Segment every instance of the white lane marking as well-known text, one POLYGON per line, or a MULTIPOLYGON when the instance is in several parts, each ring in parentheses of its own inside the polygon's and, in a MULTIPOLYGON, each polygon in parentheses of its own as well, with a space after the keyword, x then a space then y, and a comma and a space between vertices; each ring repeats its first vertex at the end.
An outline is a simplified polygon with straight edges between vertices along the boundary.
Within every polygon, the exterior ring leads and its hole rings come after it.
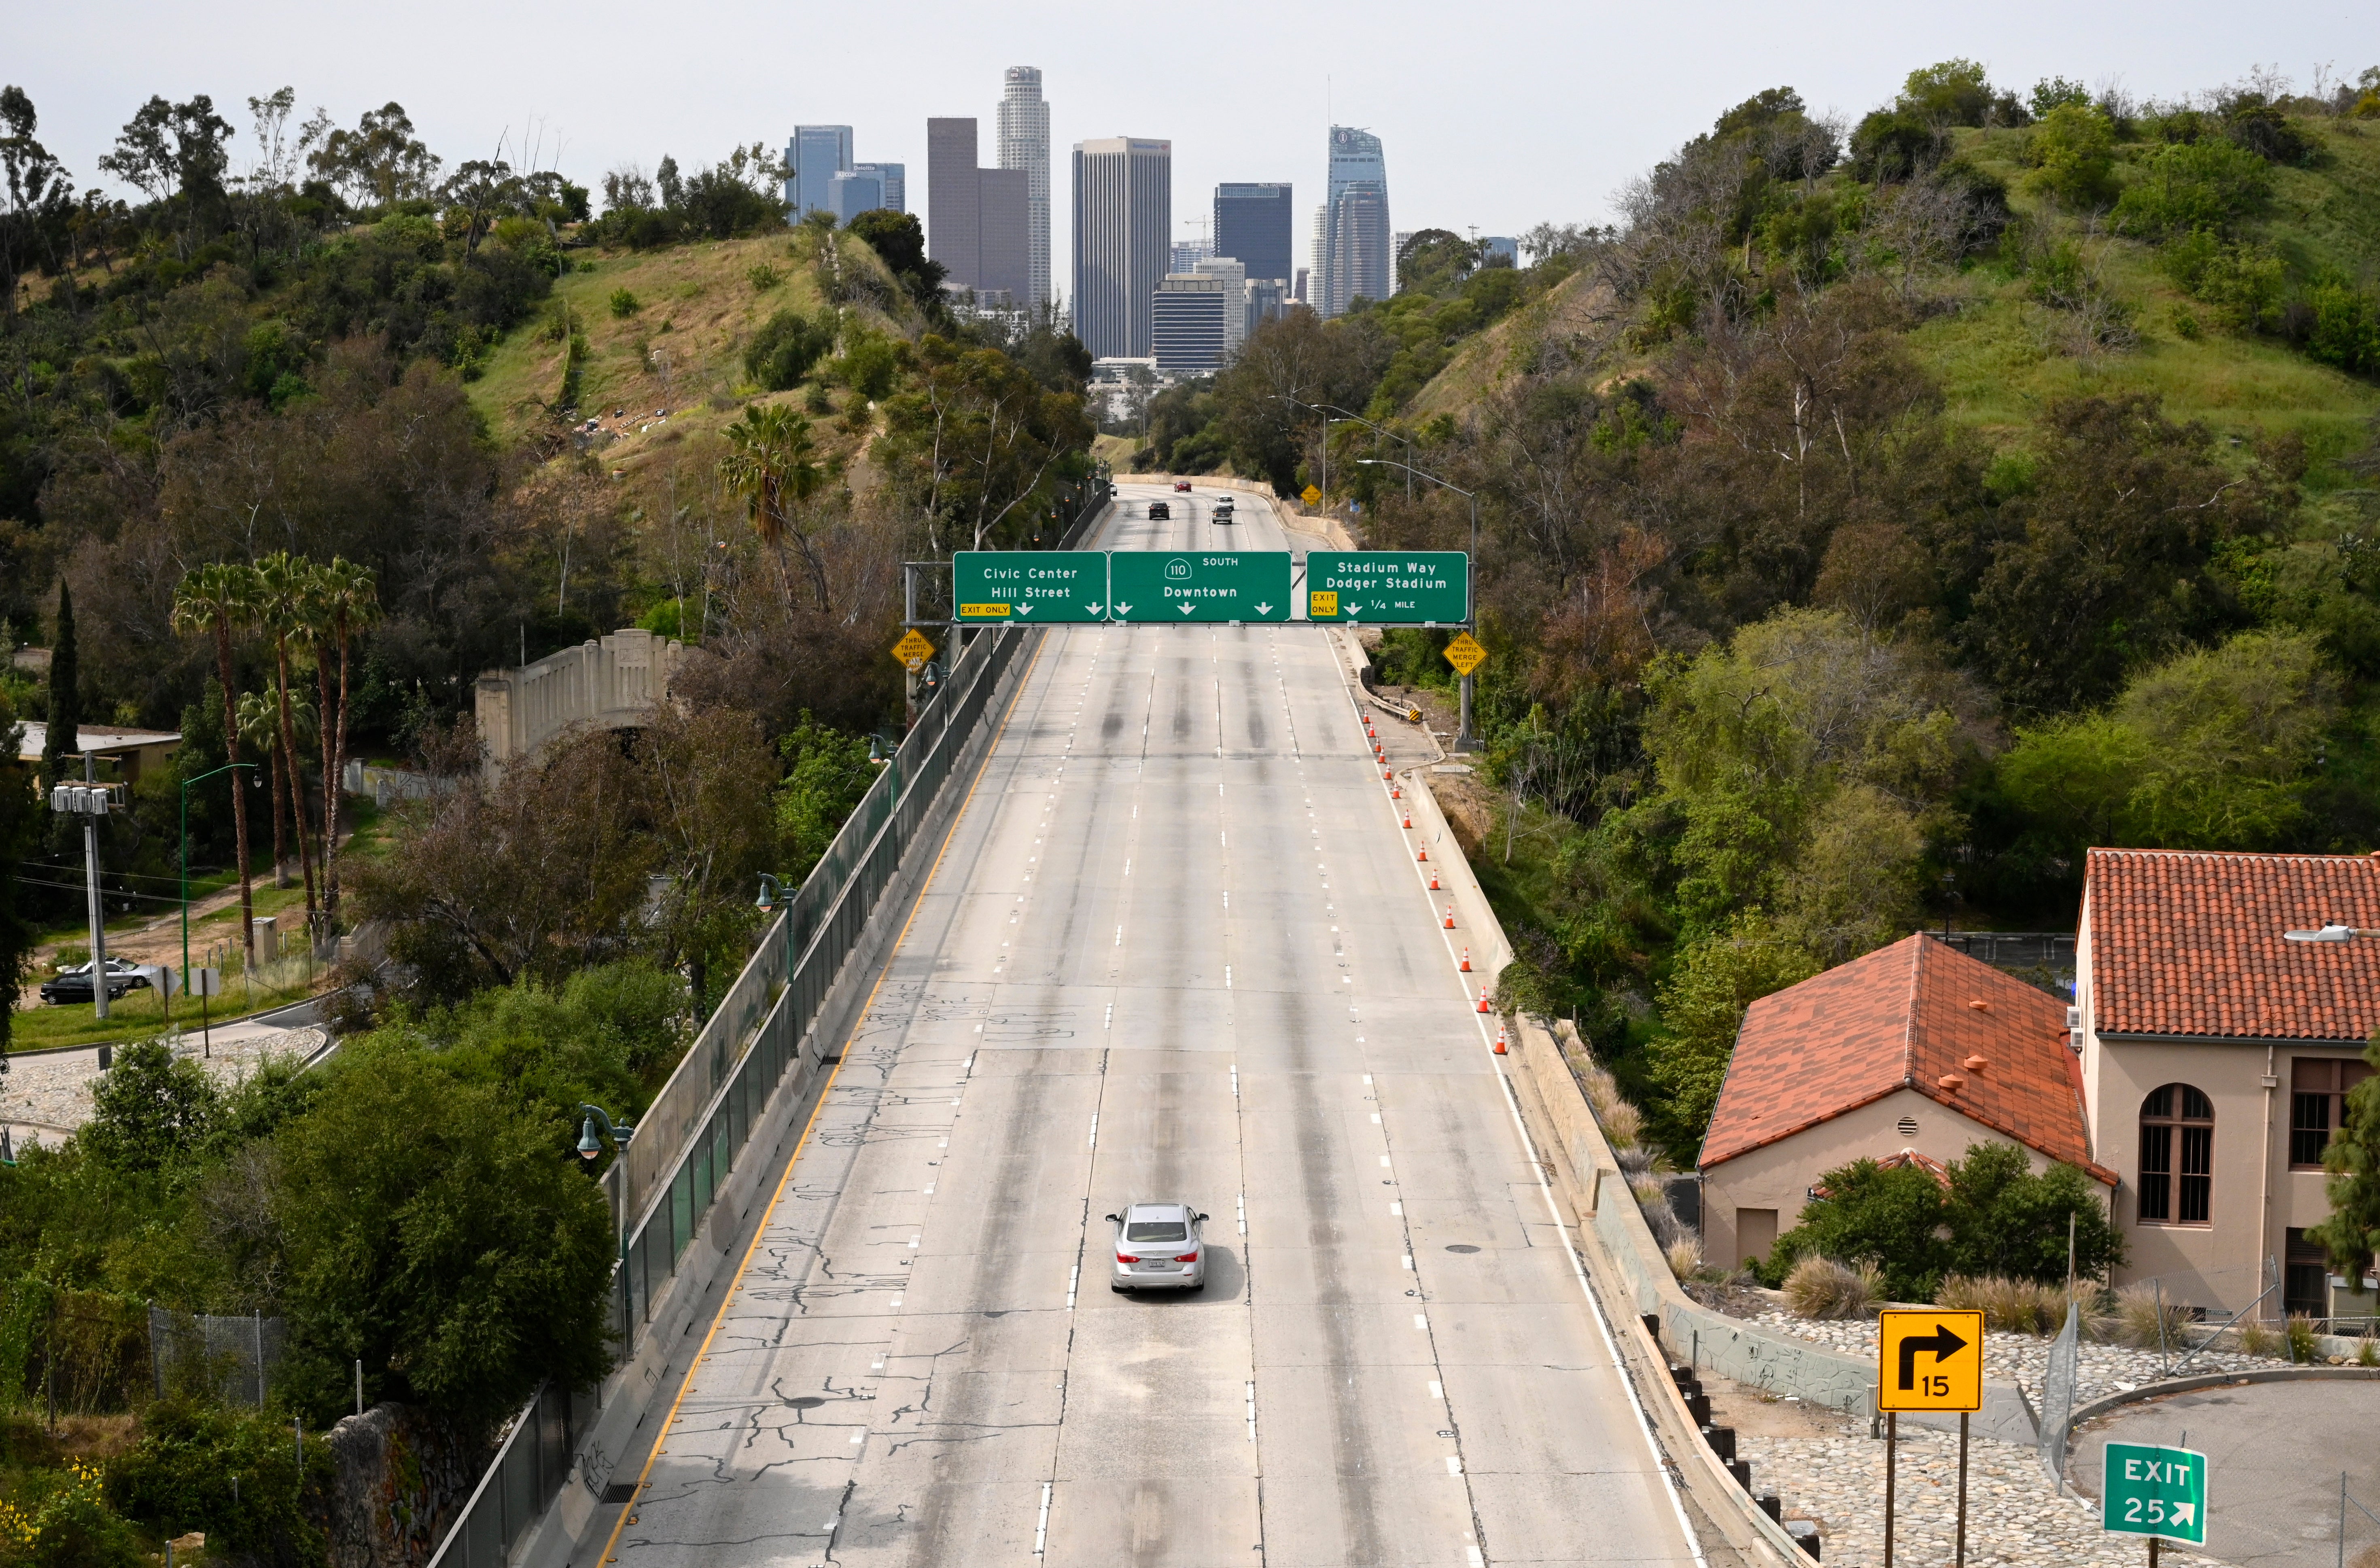
POLYGON ((1257 1421, 1255 1391, 1256 1387, 1253 1381, 1245 1383, 1248 1434, 1249 1440, 1253 1444, 1257 1440, 1257 1421))
MULTIPOLYGON (((1362 1082, 1366 1085, 1369 1085, 1373 1083, 1373 1076, 1367 1074, 1362 1076, 1362 1082)), ((1357 1037, 1357 1040, 1360 1044, 1362 1040, 1362 1037, 1357 1037)))
POLYGON ((1449 1476, 1459 1476, 1463 1473, 1460 1457, 1449 1455, 1444 1459, 1449 1476))
POLYGON ((1128 857, 1123 868, 1123 875, 1127 877, 1131 874, 1132 860, 1128 857))
POLYGON ((1391 1164, 1390 1157, 1385 1155, 1379 1156, 1379 1163, 1382 1168, 1390 1168, 1391 1164))
POLYGON ((934 1191, 934 1186, 929 1184, 922 1189, 923 1195, 931 1196, 934 1191))
POLYGON ((858 1446, 864 1444, 865 1433, 855 1433, 850 1440, 851 1446, 858 1446))
POLYGON ((1233 1096, 1236 1100, 1239 1095, 1239 1088, 1237 1070, 1235 1064, 1230 1067, 1231 1088, 1233 1096))
POLYGON ((1246 1234, 1246 1226, 1245 1206, 1245 1194, 1235 1194, 1235 1205, 1238 1234, 1243 1235, 1246 1234))
POLYGON ((903 1296, 899 1295, 895 1295, 891 1297, 891 1305, 895 1307, 900 1307, 903 1303, 903 1296))
POLYGON ((1051 1482, 1046 1481, 1042 1483, 1033 1555, 1039 1557, 1046 1555, 1047 1530, 1052 1486, 1051 1482))
POLYGON ((1232 966, 1227 964, 1224 967, 1224 981, 1227 989, 1232 988, 1232 966))
POLYGON ((1402 1202, 1391 1202, 1389 1207, 1392 1217, 1402 1217, 1402 1202))
POLYGON ((1071 1268, 1066 1297, 1066 1307, 1071 1310, 1075 1307, 1080 1271, 1080 1266, 1078 1262, 1071 1268))
POLYGON ((907 1245, 909 1249, 915 1250, 919 1248, 922 1237, 913 1236, 907 1245))
POLYGON ((1111 1003, 1106 1005, 1105 1016, 1103 1020, 1103 1028, 1111 1028, 1112 1017, 1114 1004, 1111 1003))
POLYGON ((1377 1112, 1371 1113, 1370 1120, 1374 1124, 1381 1124, 1382 1121, 1381 1113, 1377 1112))
POLYGON ((1402 1270, 1411 1270, 1415 1268, 1413 1255, 1407 1254, 1402 1256, 1402 1270))
POLYGON ((1088 1139, 1088 1147, 1095 1149, 1099 1117, 1098 1112, 1093 1112, 1090 1118, 1088 1139))
POLYGON ((1427 1328, 1427 1321, 1425 1314, 1415 1313, 1414 1317, 1414 1325, 1416 1330, 1426 1331, 1427 1328))
POLYGON ((1122 937, 1123 933, 1123 927, 1120 924, 1116 929, 1113 945, 1120 947, 1122 937))
POLYGON ((1431 1380, 1427 1383, 1431 1398, 1442 1400, 1444 1396, 1441 1381, 1437 1380, 1431 1380))
POLYGON ((1466 1542, 1466 1552, 1471 1568, 1485 1568, 1485 1560, 1476 1543, 1466 1542))

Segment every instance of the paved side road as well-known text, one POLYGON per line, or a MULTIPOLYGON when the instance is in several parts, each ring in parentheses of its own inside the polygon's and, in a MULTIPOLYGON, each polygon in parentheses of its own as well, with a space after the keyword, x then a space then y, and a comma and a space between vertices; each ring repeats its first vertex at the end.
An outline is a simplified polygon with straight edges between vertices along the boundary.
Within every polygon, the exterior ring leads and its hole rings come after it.
MULTIPOLYGON (((659 1440, 623 1472, 645 1477, 632 1506, 603 1510, 573 1560, 664 1568, 749 1563, 1147 1565, 1694 1563, 1698 1558, 1588 1302, 1451 950, 1365 745, 1328 631, 1300 626, 1072 627, 1045 633, 1001 735, 686 1384, 642 1428, 659 1440), (1210 1213, 1211 1283, 1191 1299, 1112 1295, 1102 1213, 1135 1199, 1179 1197, 1210 1213)), ((1174 521, 1152 526, 1129 489, 1118 543, 1196 547, 1214 538, 1208 497, 1173 498, 1174 521)), ((1283 547, 1269 508, 1245 496, 1228 538, 1242 548, 1283 547)))

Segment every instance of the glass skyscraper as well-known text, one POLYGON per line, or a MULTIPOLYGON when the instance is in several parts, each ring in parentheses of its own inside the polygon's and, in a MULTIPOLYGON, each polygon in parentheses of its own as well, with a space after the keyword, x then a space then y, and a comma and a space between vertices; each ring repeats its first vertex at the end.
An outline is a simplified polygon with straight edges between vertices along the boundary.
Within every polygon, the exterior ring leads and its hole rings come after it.
POLYGON ((1215 191, 1213 254, 1241 261, 1250 279, 1277 279, 1286 287, 1293 277, 1293 192, 1289 183, 1229 183, 1218 185, 1215 191))
POLYGON ((1394 292, 1391 231, 1382 143, 1377 136, 1359 128, 1330 127, 1328 197, 1318 219, 1316 306, 1325 318, 1344 314, 1357 298, 1385 300, 1394 292))
POLYGON ((817 125, 797 126, 785 152, 789 175, 784 192, 795 223, 810 211, 832 209, 832 182, 837 175, 853 171, 853 129, 850 126, 817 125))
POLYGON ((1050 106, 1041 96, 1041 70, 1031 67, 1010 67, 1004 72, 1004 94, 998 110, 997 131, 999 168, 1022 172, 1026 176, 1027 298, 1018 302, 1039 307, 1050 299, 1050 106))

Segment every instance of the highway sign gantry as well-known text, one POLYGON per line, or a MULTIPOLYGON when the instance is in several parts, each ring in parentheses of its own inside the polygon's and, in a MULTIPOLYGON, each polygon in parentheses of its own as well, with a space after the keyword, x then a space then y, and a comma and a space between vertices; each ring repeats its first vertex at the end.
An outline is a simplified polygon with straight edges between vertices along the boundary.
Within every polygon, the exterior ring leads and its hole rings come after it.
POLYGON ((1469 563, 1464 552, 1316 551, 1307 553, 1307 619, 1317 622, 1331 621, 1459 626, 1469 619, 1469 563))
POLYGON ((1137 623, 1285 622, 1291 618, 1291 557, 1288 552, 1114 552, 1110 558, 1110 614, 1114 620, 1137 623))
POLYGON ((2203 1452, 2109 1441, 2105 1450, 2102 1525, 2106 1531, 2145 1536, 2193 1545, 2205 1544, 2208 1465, 2203 1452))
POLYGON ((892 648, 892 656, 913 673, 922 668, 925 663, 934 656, 935 646, 916 628, 912 628, 892 648))
POLYGON ((956 552, 953 556, 953 601, 960 623, 996 623, 1097 622, 1106 620, 1110 569, 1106 553, 1090 551, 1012 551, 1008 552, 956 552))
POLYGON ((1974 1412, 1982 1407, 1984 1323, 1981 1312, 1890 1309, 1879 1313, 1879 1409, 1888 1412, 1909 1411, 1974 1412))

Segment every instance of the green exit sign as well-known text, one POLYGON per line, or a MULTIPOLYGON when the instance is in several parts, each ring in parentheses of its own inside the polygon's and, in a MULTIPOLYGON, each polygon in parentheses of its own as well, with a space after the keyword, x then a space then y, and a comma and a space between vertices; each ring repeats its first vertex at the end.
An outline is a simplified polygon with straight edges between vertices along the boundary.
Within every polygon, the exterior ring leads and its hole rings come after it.
POLYGON ((2111 1532, 2150 1536, 2192 1545, 2203 1545, 2206 1538, 2207 1466, 2205 1454, 2195 1451, 2112 1442, 2106 1445, 2103 1498, 2103 1528, 2111 1532))
POLYGON ((1019 551, 1012 552, 956 552, 953 557, 955 619, 962 623, 1036 624, 1052 622, 1094 622, 1105 620, 1108 577, 1107 555, 1100 552, 1019 551))
POLYGON ((1469 561, 1463 552, 1394 551, 1347 552, 1310 551, 1306 556, 1305 612, 1309 621, 1453 626, 1465 624, 1469 617, 1469 561))

